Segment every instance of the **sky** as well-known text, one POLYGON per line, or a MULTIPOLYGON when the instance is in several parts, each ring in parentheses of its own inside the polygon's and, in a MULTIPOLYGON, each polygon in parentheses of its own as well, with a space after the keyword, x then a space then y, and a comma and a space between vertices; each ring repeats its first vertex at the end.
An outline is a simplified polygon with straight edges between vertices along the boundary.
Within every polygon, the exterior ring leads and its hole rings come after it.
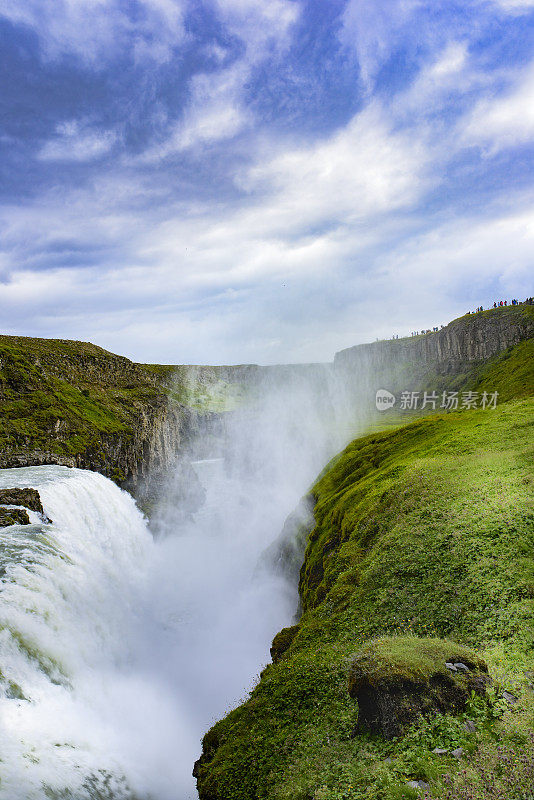
POLYGON ((534 295, 534 0, 140 0, 0 0, 0 332, 90 341, 139 361, 166 363, 274 363, 331 360, 336 351, 355 344, 443 324, 477 306, 534 295))

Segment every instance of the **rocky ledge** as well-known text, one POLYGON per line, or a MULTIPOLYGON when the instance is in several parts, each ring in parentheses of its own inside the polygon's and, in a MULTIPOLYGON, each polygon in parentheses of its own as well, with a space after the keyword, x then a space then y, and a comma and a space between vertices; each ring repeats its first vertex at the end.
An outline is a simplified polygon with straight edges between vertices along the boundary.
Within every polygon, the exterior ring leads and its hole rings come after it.
POLYGON ((449 713, 458 714, 464 711, 472 692, 484 698, 491 681, 486 663, 470 649, 450 641, 437 639, 417 640, 411 637, 388 637, 369 642, 353 659, 349 674, 349 695, 358 702, 358 721, 355 733, 369 733, 380 734, 387 739, 401 736, 409 726, 421 716, 449 713))
POLYGON ((16 524, 21 525, 30 524, 30 519, 28 514, 28 510, 38 513, 43 521, 49 523, 51 522, 46 515, 43 508, 40 496, 38 491, 32 488, 5 488, 0 490, 0 527, 5 527, 16 524))

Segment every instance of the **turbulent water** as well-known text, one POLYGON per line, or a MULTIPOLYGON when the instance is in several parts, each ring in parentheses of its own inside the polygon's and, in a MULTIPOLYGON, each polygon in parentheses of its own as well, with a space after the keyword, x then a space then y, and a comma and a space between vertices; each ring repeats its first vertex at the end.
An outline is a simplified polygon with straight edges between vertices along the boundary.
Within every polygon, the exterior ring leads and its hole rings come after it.
POLYGON ((257 569, 259 555, 278 535, 286 518, 325 461, 342 443, 330 432, 344 427, 334 423, 330 393, 319 398, 305 386, 292 386, 289 391, 271 391, 254 407, 228 416, 225 434, 213 456, 191 464, 204 490, 204 502, 192 513, 182 513, 184 469, 169 476, 169 488, 157 518, 158 537, 154 538, 132 498, 104 477, 91 472, 52 466, 0 471, 0 487, 37 487, 51 525, 32 515, 32 525, 0 529, 0 800, 41 800, 45 798, 179 800, 196 797, 191 769, 200 752, 200 736, 247 692, 267 657, 273 634, 291 621, 296 601, 295 588, 287 586, 281 576, 257 569))

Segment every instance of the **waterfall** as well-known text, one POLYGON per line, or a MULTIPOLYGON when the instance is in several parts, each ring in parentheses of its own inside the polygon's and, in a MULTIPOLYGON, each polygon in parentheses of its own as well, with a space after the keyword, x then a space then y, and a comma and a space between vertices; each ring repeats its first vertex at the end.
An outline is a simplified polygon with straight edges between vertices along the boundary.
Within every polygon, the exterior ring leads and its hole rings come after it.
POLYGON ((142 594, 153 545, 144 520, 132 498, 99 474, 78 470, 52 466, 0 471, 0 486, 36 487, 52 523, 8 528, 1 531, 0 562, 2 570, 2 590, 0 594, 0 669, 3 683, 0 701, 0 735, 2 758, 0 765, 0 796, 6 800, 72 796, 63 793, 69 788, 73 797, 97 797, 95 786, 108 782, 115 798, 127 797, 123 779, 124 770, 113 724, 114 688, 124 694, 125 686, 133 677, 129 669, 136 648, 132 647, 138 610, 138 597, 142 594))
POLYGON ((185 470, 183 461, 169 477, 166 496, 154 514, 157 536, 153 536, 133 499, 104 477, 88 471, 51 466, 0 471, 0 487, 31 487, 38 488, 50 525, 32 517, 32 525, 0 529, 0 800, 188 800, 197 796, 191 772, 204 731, 244 697, 268 659, 272 635, 291 622, 296 606, 296 587, 286 585, 284 577, 256 568, 261 554, 279 534, 284 521, 326 461, 342 443, 333 431, 348 430, 333 417, 330 393, 310 391, 309 378, 261 387, 254 404, 227 415, 224 436, 209 457, 196 458, 193 447, 185 470), (202 484, 202 501, 181 511, 185 480, 202 484))

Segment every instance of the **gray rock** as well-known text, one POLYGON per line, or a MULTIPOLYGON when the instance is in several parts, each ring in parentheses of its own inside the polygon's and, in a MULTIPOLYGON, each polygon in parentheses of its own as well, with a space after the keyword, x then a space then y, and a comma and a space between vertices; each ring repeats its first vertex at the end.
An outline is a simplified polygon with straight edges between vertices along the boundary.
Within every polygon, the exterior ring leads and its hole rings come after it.
POLYGON ((469 732, 475 732, 476 730, 476 726, 473 720, 467 720, 464 724, 464 729, 469 732))
POLYGON ((414 789, 420 789, 424 791, 428 791, 430 789, 430 785, 427 783, 421 780, 412 780, 406 783, 407 786, 414 789))
POLYGON ((446 668, 452 672, 457 672, 458 670, 456 665, 450 662, 445 662, 445 664, 446 668))
POLYGON ((434 748, 432 752, 437 755, 446 755, 449 751, 447 750, 449 749, 436 747, 437 748, 434 748))
POLYGON ((516 696, 507 691, 503 691, 503 697, 508 703, 512 705, 516 703, 517 703, 518 699, 516 696))
POLYGON ((457 668, 455 669, 462 671, 467 672, 471 671, 469 669, 464 663, 460 662, 457 662, 453 665, 457 668))
POLYGON ((0 507, 0 528, 7 527, 13 525, 28 525, 30 521, 28 514, 24 509, 12 508, 4 508, 0 507))
POLYGON ((459 759, 463 756, 464 752, 463 748, 459 747, 454 750, 451 751, 451 756, 452 754, 455 758, 459 759))
POLYGON ((32 488, 5 488, 0 490, 0 504, 22 506, 37 513, 44 514, 44 512, 39 493, 38 491, 32 488))

